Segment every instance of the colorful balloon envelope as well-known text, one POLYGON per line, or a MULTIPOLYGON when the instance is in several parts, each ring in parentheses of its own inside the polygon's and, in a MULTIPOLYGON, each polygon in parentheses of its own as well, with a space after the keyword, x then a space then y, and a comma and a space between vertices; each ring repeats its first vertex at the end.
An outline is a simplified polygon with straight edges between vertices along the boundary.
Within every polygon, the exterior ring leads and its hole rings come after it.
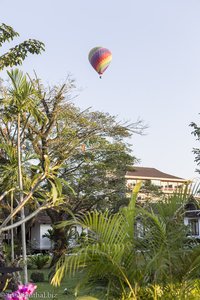
POLYGON ((88 58, 90 63, 95 70, 100 76, 101 79, 101 76, 105 71, 108 67, 112 59, 112 54, 108 49, 101 47, 96 47, 90 50, 88 58))

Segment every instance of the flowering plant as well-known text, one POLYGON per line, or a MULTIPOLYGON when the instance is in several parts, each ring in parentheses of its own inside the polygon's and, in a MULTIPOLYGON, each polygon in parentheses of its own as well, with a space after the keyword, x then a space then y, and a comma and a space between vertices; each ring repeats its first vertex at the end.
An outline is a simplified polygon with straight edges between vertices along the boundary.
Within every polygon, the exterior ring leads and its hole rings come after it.
POLYGON ((27 297, 31 296, 34 292, 37 287, 37 286, 31 283, 24 285, 20 285, 18 286, 18 290, 10 294, 6 295, 6 300, 27 300, 27 297))

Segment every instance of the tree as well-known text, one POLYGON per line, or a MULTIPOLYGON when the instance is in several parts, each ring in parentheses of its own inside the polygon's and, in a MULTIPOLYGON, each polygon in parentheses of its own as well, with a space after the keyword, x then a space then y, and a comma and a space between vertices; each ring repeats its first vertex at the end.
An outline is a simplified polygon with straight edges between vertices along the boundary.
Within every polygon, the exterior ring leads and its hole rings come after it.
MULTIPOLYGON (((43 50, 44 52, 44 43, 34 39, 30 39, 28 40, 23 42, 10 49, 7 52, 0 56, 0 70, 2 70, 7 67, 11 67, 17 65, 21 65, 25 58, 27 57, 28 53, 35 54, 40 54, 43 50)), ((2 47, 5 42, 9 42, 13 40, 15 37, 19 36, 19 33, 15 31, 12 27, 2 23, 0 26, 0 47, 2 47)))
MULTIPOLYGON (((44 52, 44 44, 41 42, 37 40, 33 39, 29 39, 29 40, 23 42, 17 45, 12 48, 7 52, 0 56, 0 70, 2 70, 6 67, 11 67, 17 65, 21 65, 25 58, 27 57, 28 53, 35 54, 40 54, 43 50, 44 52)), ((9 42, 19 35, 12 27, 2 23, 0 26, 0 48, 5 42, 9 42)), ((18 150, 18 164, 19 178, 20 176, 20 153, 18 150)), ((22 187, 22 180, 19 179, 21 183, 21 189, 22 187)), ((0 253, 2 253, 2 249, 0 249, 0 253)), ((22 192, 21 194, 21 201, 22 199, 22 192)), ((22 209, 22 216, 23 214, 23 207, 22 209)), ((12 235, 12 241, 13 239, 13 233, 12 235)), ((24 240, 24 244, 25 246, 25 242, 24 240)), ((25 258, 25 254, 24 252, 24 256, 25 258)), ((2 244, 1 241, 0 244, 2 244)), ((27 277, 26 274, 25 277, 27 277)))
MULTIPOLYGON (((21 162, 21 154, 22 156, 21 149, 21 114, 26 110, 30 111, 31 114, 31 108, 35 106, 32 102, 34 98, 34 89, 32 84, 28 82, 26 76, 24 76, 22 72, 16 71, 7 72, 12 82, 13 88, 9 90, 11 105, 16 110, 17 118, 17 156, 18 174, 19 196, 19 200, 21 204, 24 198, 22 169, 21 162)), ((26 284, 28 281, 27 262, 26 241, 26 237, 25 222, 21 224, 22 238, 22 250, 24 270, 24 278, 26 284)), ((22 221, 25 217, 24 207, 22 207, 20 212, 22 221)))
MULTIPOLYGON (((130 124, 118 122, 115 117, 105 113, 99 112, 94 112, 89 110, 81 111, 70 102, 74 86, 74 81, 70 80, 60 87, 54 87, 48 90, 43 87, 37 78, 31 81, 35 88, 34 103, 31 114, 28 108, 21 113, 21 123, 23 135, 22 139, 23 153, 34 153, 36 158, 35 162, 35 166, 31 166, 26 163, 24 167, 29 178, 34 178, 38 171, 44 174, 47 163, 48 156, 48 164, 52 171, 52 178, 41 187, 48 193, 53 190, 55 196, 62 200, 58 208, 47 210, 53 224, 71 217, 69 210, 73 213, 80 211, 85 211, 94 207, 104 209, 107 207, 117 210, 120 204, 119 200, 123 202, 125 195, 125 174, 127 166, 133 163, 135 159, 132 155, 128 145, 124 140, 132 135, 133 132, 141 133, 144 127, 143 123, 139 121, 134 124, 130 124)), ((14 148, 15 140, 13 138, 16 128, 12 120, 16 118, 12 105, 7 103, 6 109, 2 109, 1 114, 0 139, 3 144, 7 144, 9 140, 14 148), (7 121, 8 117, 11 123, 7 121)), ((55 233, 58 241, 56 250, 59 255, 66 249, 66 244, 65 231, 55 228, 55 233)), ((9 87, 2 87, 2 91, 6 100, 9 87)), ((41 195, 35 192, 33 196, 41 198, 41 195)))
MULTIPOLYGON (((9 105, 13 112, 17 117, 17 123, 15 128, 17 129, 17 166, 18 176, 19 198, 19 203, 23 203, 24 196, 23 183, 22 167, 21 156, 22 156, 21 149, 21 140, 23 137, 23 132, 21 132, 21 115, 27 111, 30 115, 35 113, 35 90, 33 84, 27 80, 27 77, 23 73, 16 69, 15 71, 7 72, 12 82, 12 86, 9 90, 8 96, 6 99, 7 103, 5 105, 9 105)), ((25 283, 28 283, 27 263, 26 264, 27 259, 26 246, 26 237, 25 222, 23 222, 21 226, 22 238, 22 250, 24 270, 24 275, 25 283)), ((25 219, 24 207, 22 207, 20 211, 21 216, 21 220, 25 219)))
MULTIPOLYGON (((22 243, 24 266, 24 274, 25 282, 27 282, 26 252, 25 223, 31 216, 25 217, 24 210, 24 205, 34 197, 34 193, 40 186, 40 194, 42 188, 41 183, 49 177, 53 178, 49 166, 48 155, 45 156, 44 168, 42 174, 38 169, 34 176, 27 181, 29 190, 24 198, 23 178, 22 161, 20 156, 23 156, 25 163, 24 167, 25 171, 24 182, 31 173, 31 166, 29 161, 35 157, 21 153, 21 138, 23 141, 23 135, 25 128, 21 122, 22 114, 25 119, 25 115, 32 116, 39 122, 40 112, 37 111, 36 94, 33 83, 27 80, 27 77, 22 72, 15 70, 8 73, 12 83, 8 90, 2 90, 2 107, 1 130, 2 134, 1 139, 1 160, 3 163, 1 166, 2 173, 1 184, 3 194, 1 201, 10 191, 14 192, 16 206, 13 211, 13 205, 11 205, 11 212, 2 220, 2 224, 0 226, 0 235, 2 240, 2 232, 20 225, 22 226, 22 243), (7 227, 7 225, 19 211, 21 215, 21 220, 7 227)), ((49 195, 43 194, 46 196, 45 203, 41 203, 40 199, 36 199, 37 208, 32 217, 42 209, 56 205, 57 197, 51 195, 51 191, 49 191, 49 195)), ((9 199, 7 205, 9 208, 9 199)))
MULTIPOLYGON (((70 81, 65 85, 61 86, 61 88, 55 87, 48 93, 39 87, 41 103, 41 110, 46 116, 45 122, 38 127, 32 124, 30 119, 27 124, 28 132, 26 139, 32 141, 32 147, 39 157, 41 168, 43 165, 43 156, 48 153, 51 161, 58 166, 57 179, 56 185, 60 181, 59 185, 66 203, 55 210, 50 209, 47 212, 51 219, 53 224, 72 216, 67 214, 65 208, 70 208, 71 212, 91 210, 94 206, 101 209, 107 207, 115 209, 120 205, 119 201, 125 199, 125 173, 128 165, 132 164, 135 160, 128 146, 123 139, 130 137, 133 132, 141 132, 143 129, 143 123, 139 121, 134 124, 123 124, 117 121, 115 117, 109 115, 101 112, 94 112, 89 110, 81 111, 70 102, 69 98, 74 87, 74 82, 70 81), (64 181, 69 183, 63 186, 64 181)), ((57 240, 54 259, 52 260, 52 264, 56 261, 66 248, 66 232, 61 229, 54 229, 57 240)))
MULTIPOLYGON (((28 53, 35 54, 40 54, 43 50, 44 52, 44 43, 34 39, 29 39, 17 45, 12 48, 7 52, 0 56, 0 70, 2 70, 6 67, 12 67, 17 65, 21 65, 25 58, 27 57, 28 53)), ((0 26, 0 47, 2 47, 5 42, 9 42, 13 40, 14 38, 19 36, 19 32, 18 34, 12 27, 2 23, 0 26)))

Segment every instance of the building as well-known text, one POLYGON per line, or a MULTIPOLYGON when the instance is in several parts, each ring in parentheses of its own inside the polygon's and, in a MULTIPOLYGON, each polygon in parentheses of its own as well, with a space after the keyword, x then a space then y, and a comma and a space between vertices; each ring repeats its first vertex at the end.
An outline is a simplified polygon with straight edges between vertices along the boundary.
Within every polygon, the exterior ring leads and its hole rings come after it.
POLYGON ((140 193, 139 196, 139 200, 144 201, 151 195, 151 200, 156 200, 160 194, 171 194, 179 190, 182 186, 188 182, 188 180, 172 175, 162 172, 154 168, 144 167, 138 167, 134 166, 126 173, 125 178, 126 178, 128 191, 131 191, 136 183, 139 181, 143 181, 143 187, 147 186, 146 187, 146 189, 142 188, 140 193), (153 193, 153 198, 152 196, 153 193))
MULTIPOLYGON (((29 237, 30 247, 32 251, 39 252, 44 252, 48 250, 52 250, 54 246, 54 242, 48 237, 52 229, 52 222, 50 218, 45 211, 39 213, 36 217, 34 222, 29 231, 29 237)), ((79 236, 84 232, 86 232, 87 231, 83 229, 78 225, 73 227, 73 232, 79 236)), ((72 247, 75 245, 75 241, 72 237, 69 241, 69 246, 72 247)))
POLYGON ((52 249, 53 245, 51 240, 47 237, 43 236, 48 233, 48 230, 52 229, 50 217, 44 212, 38 214, 34 222, 34 223, 30 229, 29 235, 30 237, 30 245, 32 250, 37 251, 43 251, 52 249))
POLYGON ((200 240, 200 217, 199 202, 199 198, 197 198, 196 201, 189 202, 185 207, 184 224, 189 227, 189 236, 193 238, 196 238, 200 240))
MULTIPOLYGON (((135 184, 139 181, 143 181, 143 185, 148 184, 146 190, 142 188, 138 198, 139 201, 145 201, 149 198, 151 200, 155 201, 160 198, 159 192, 162 194, 171 194, 177 191, 182 188, 184 184, 188 183, 188 180, 172 175, 162 172, 154 168, 144 167, 133 167, 126 173, 125 177, 127 182, 127 187, 131 194, 131 192, 135 184), (152 186, 156 188, 151 190, 150 192, 148 188, 152 186), (151 192, 153 190, 153 198, 151 192)), ((53 247, 52 243, 48 238, 43 236, 49 231, 47 230, 52 229, 51 224, 51 220, 44 211, 37 216, 33 226, 32 226, 30 230, 31 248, 35 251, 43 251, 51 249, 53 247)), ((193 207, 187 207, 184 219, 184 224, 190 226, 191 230, 191 236, 200 237, 200 211, 193 207)), ((139 231, 143 230, 143 226, 138 222, 137 226, 140 226, 139 231)), ((81 228, 77 228, 79 234, 82 232, 81 228)))
MULTIPOLYGON (((139 181, 143 181, 145 186, 145 182, 149 182, 152 185, 158 188, 157 191, 159 191, 164 195, 169 195, 181 189, 183 185, 188 183, 189 181, 179 177, 162 172, 154 168, 140 167, 134 167, 126 173, 127 185, 128 189, 131 191, 135 184, 139 181)), ((200 213, 199 206, 193 202, 189 202, 185 207, 184 224, 189 227, 190 232, 189 236, 200 240, 200 213)), ((153 198, 151 192, 141 188, 141 192, 139 194, 138 201, 145 201, 148 199, 152 201, 156 200, 161 199, 160 195, 154 193, 153 198)), ((198 204, 200 199, 198 195, 194 197, 198 204)), ((140 227, 142 225, 138 223, 140 227)))

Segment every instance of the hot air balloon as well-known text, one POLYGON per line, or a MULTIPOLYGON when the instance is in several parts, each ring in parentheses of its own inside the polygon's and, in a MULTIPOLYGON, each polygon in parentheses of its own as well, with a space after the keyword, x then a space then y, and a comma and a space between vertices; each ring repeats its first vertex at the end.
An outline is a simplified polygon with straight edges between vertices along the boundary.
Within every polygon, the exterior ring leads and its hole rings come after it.
POLYGON ((112 54, 108 49, 101 47, 96 47, 90 50, 88 58, 90 63, 95 70, 100 76, 101 79, 101 76, 108 67, 112 59, 112 54))

